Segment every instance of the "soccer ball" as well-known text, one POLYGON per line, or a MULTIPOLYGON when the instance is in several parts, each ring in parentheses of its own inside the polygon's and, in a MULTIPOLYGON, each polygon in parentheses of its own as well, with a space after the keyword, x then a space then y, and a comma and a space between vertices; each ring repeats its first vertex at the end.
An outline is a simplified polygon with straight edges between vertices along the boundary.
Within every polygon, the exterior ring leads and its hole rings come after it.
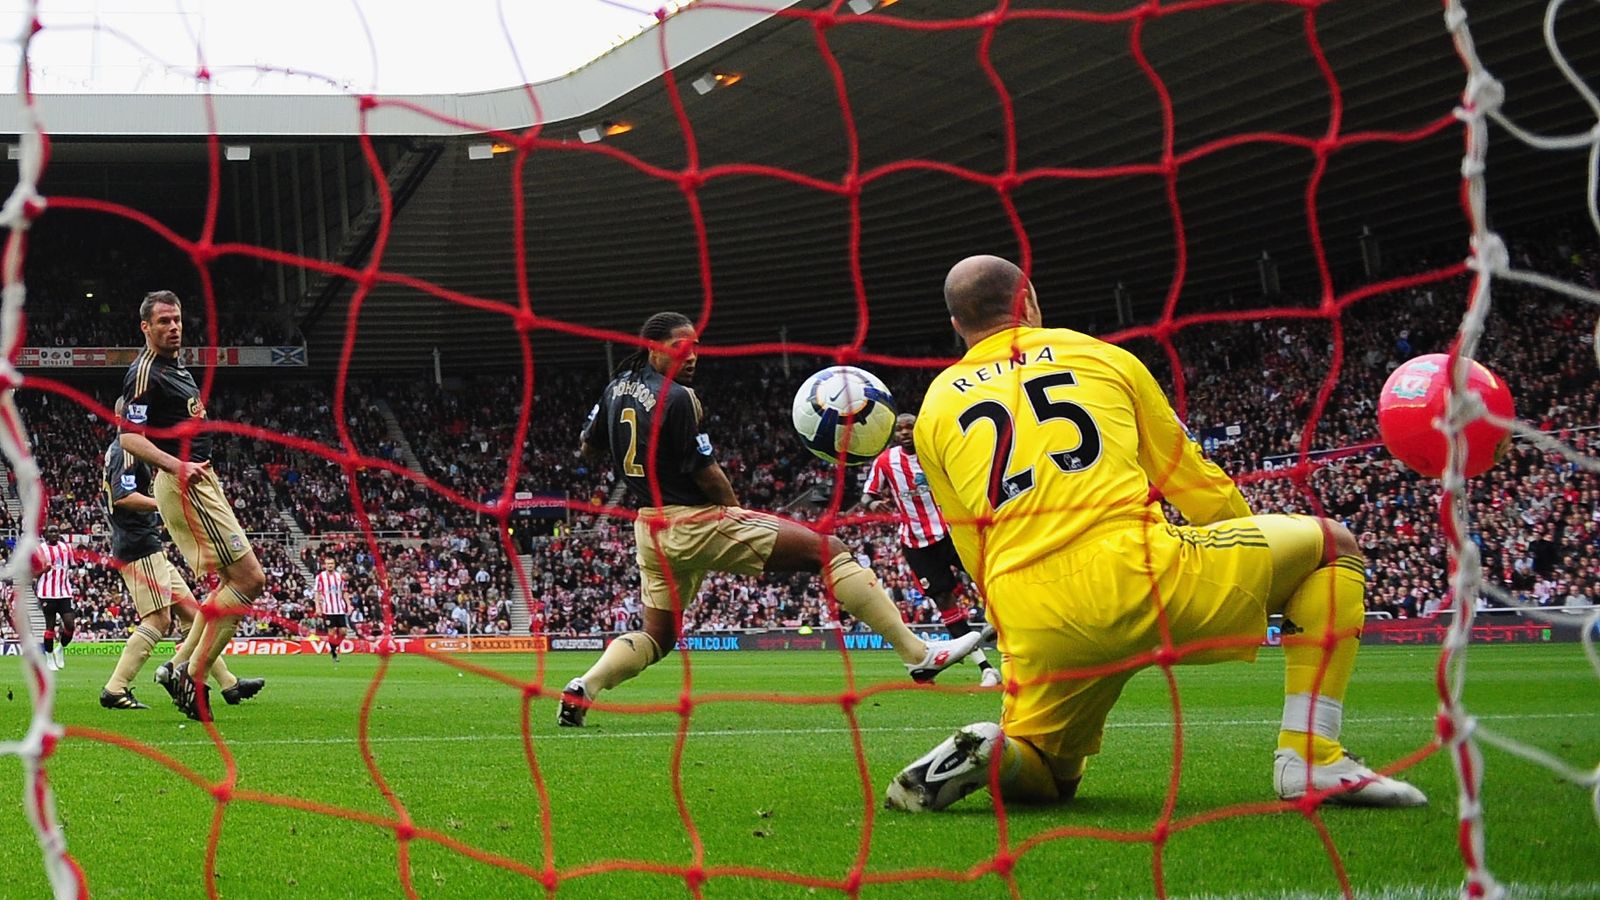
POLYGON ((888 445, 893 433, 897 413, 892 396, 884 384, 869 372, 851 366, 835 366, 820 371, 808 378, 798 391, 792 409, 793 423, 804 445, 820 459, 852 466, 870 463, 888 445))
MULTIPOLYGON (((1379 432, 1384 443, 1397 459, 1424 477, 1438 477, 1445 469, 1448 447, 1444 436, 1433 424, 1445 414, 1445 391, 1450 381, 1449 358, 1447 354, 1428 354, 1408 361, 1393 372, 1382 389, 1378 405, 1379 432)), ((1462 433, 1468 448, 1463 472, 1467 478, 1482 474, 1496 463, 1508 430, 1484 419, 1477 419, 1466 426, 1462 433)), ((1514 416, 1514 403, 1507 384, 1488 369, 1475 361, 1468 363, 1467 388, 1481 398, 1489 412, 1506 419, 1514 416)))

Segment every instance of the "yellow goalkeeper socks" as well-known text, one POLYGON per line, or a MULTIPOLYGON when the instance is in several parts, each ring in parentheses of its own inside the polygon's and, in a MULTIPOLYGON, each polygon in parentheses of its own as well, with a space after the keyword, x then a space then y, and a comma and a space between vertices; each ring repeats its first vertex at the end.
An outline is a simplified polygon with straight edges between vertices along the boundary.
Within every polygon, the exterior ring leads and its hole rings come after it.
MULTIPOLYGON (((1004 739, 1000 770, 1000 784, 1002 795, 1006 801, 1028 803, 1053 803, 1062 800, 1061 784, 1048 760, 1031 744, 1025 741, 1008 737, 1004 739)), ((1065 762, 1063 768, 1074 772, 1071 778, 1081 778, 1085 760, 1080 757, 1065 762)))
POLYGON ((1344 753, 1343 747, 1338 741, 1302 731, 1281 730, 1278 739, 1278 748, 1292 749, 1303 759, 1308 759, 1313 764, 1319 766, 1330 765, 1340 760, 1344 753))
POLYGON ((1365 567, 1360 557, 1341 556, 1331 565, 1315 570, 1296 590, 1284 607, 1285 687, 1286 699, 1278 746, 1294 750, 1314 764, 1323 765, 1338 761, 1343 752, 1339 739, 1344 698, 1353 670, 1364 615, 1365 567), (1338 636, 1331 648, 1325 649, 1324 640, 1331 632, 1338 636))
POLYGON ((927 652, 926 644, 911 631, 873 573, 859 565, 848 552, 841 552, 828 562, 823 571, 824 582, 829 585, 841 609, 864 622, 876 632, 889 640, 903 661, 910 664, 920 663, 927 652))
POLYGON ((591 700, 601 692, 629 680, 660 659, 663 655, 656 642, 645 632, 631 632, 618 637, 608 645, 601 657, 581 678, 591 700))

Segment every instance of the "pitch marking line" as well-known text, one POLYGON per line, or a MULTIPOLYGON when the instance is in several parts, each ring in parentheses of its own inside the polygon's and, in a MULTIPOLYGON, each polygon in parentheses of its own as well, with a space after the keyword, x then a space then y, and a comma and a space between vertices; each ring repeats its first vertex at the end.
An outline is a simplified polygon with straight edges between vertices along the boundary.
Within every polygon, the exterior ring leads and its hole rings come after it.
MULTIPOLYGON (((1600 882, 1580 883, 1518 883, 1506 884, 1509 896, 1531 900, 1581 900, 1600 896, 1600 882)), ((1457 900, 1461 894, 1460 885, 1413 885, 1387 887, 1375 890, 1355 888, 1353 893, 1356 900, 1457 900)), ((1343 896, 1335 892, 1287 891, 1286 892, 1216 893, 1194 894, 1175 896, 1172 900, 1326 900, 1343 896)))
MULTIPOLYGON (((678 730, 619 732, 566 729, 555 733, 534 735, 535 743, 555 740, 607 740, 675 738, 678 730)), ((453 743, 487 741, 522 741, 522 734, 484 733, 426 736, 422 735, 371 735, 370 743, 453 743)), ((690 737, 814 736, 851 734, 849 728, 819 728, 690 730, 690 737)), ((307 738, 227 739, 228 746, 307 745, 337 745, 358 743, 357 738, 353 737, 307 738)), ((1280 718, 1267 719, 1185 720, 1184 728, 1277 726, 1280 718)), ((1600 711, 1580 713, 1537 713, 1475 716, 1481 720, 1587 719, 1600 717, 1600 711)), ((863 728, 858 729, 862 734, 885 733, 943 733, 952 731, 955 725, 863 728)), ((1418 724, 1428 720, 1417 717, 1371 717, 1367 718, 1347 718, 1347 724, 1357 725, 1388 724, 1418 724)), ((1126 722, 1106 724, 1107 729, 1172 729, 1171 722, 1126 722)), ((211 739, 158 741, 160 746, 211 745, 211 739)))

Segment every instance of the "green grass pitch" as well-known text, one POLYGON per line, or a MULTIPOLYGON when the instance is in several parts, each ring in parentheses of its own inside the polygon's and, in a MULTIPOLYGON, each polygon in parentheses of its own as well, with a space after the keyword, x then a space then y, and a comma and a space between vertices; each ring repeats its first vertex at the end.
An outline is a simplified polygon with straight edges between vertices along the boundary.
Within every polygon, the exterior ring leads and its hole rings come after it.
MULTIPOLYGON (((829 880, 843 879, 863 853, 868 876, 910 870, 974 871, 998 852, 998 822, 987 794, 974 795, 942 814, 910 816, 877 810, 887 779, 962 723, 996 717, 998 696, 914 689, 870 693, 857 708, 871 785, 858 777, 851 732, 840 705, 757 702, 755 694, 793 697, 843 692, 846 672, 837 653, 695 653, 693 691, 750 695, 751 699, 697 705, 681 758, 683 801, 708 868, 775 870, 829 880)), ((539 798, 522 752, 519 691, 427 658, 396 657, 374 700, 370 731, 376 763, 418 828, 542 870, 546 845, 539 798)), ((561 898, 691 896, 683 877, 605 868, 614 861, 689 867, 697 852, 683 823, 670 778, 678 717, 595 710, 584 730, 557 730, 552 699, 532 703, 532 742, 550 797, 551 842, 561 898)), ((70 848, 85 867, 95 897, 201 897, 211 797, 169 769, 120 747, 72 737, 48 764, 70 848)), ((336 667, 326 658, 237 658, 235 671, 268 678, 266 691, 241 707, 220 707, 219 725, 238 764, 238 789, 290 796, 391 820, 395 814, 366 771, 356 742, 359 710, 380 661, 349 655, 336 667)), ((216 886, 223 897, 400 897, 395 834, 385 827, 252 802, 228 805, 216 860, 216 886)), ((1281 654, 1264 650, 1260 662, 1177 670, 1186 723, 1177 820, 1215 809, 1272 799, 1269 766, 1280 706, 1281 654)), ((1600 831, 1584 792, 1536 766, 1486 747, 1489 865, 1525 897, 1600 897, 1600 831)), ((1008 808, 1009 843, 1085 827, 1147 833, 1160 816, 1172 766, 1171 710, 1161 673, 1150 670, 1131 682, 1076 802, 1056 808, 1008 808)), ((1337 882, 1313 824, 1295 812, 1218 820, 1171 835, 1162 858, 1166 889, 1172 897, 1316 897, 1336 895, 1337 882)), ((1586 767, 1600 759, 1600 706, 1579 646, 1568 645, 1473 647, 1467 700, 1485 724, 1586 767)), ((1455 782, 1447 759, 1435 754, 1407 773, 1432 799, 1425 809, 1382 811, 1329 808, 1321 814, 1359 897, 1452 897, 1460 887, 1455 782)), ((1377 765, 1425 745, 1433 725, 1435 648, 1366 648, 1347 702, 1346 744, 1377 765)), ((1022 897, 1142 898, 1155 892, 1151 843, 1067 836, 1030 846, 1013 872, 1022 897)), ((69 725, 111 730, 148 745, 215 780, 225 769, 203 728, 182 718, 153 683, 139 689, 150 711, 102 711, 96 698, 113 658, 73 655, 60 679, 59 718, 69 725)), ((423 898, 541 896, 539 883, 420 838, 409 844, 413 887, 423 898)), ((2 897, 48 896, 37 846, 22 813, 20 763, 0 757, 2 897)), ((1001 878, 865 885, 861 897, 985 898, 1009 895, 1001 878)), ((730 875, 703 883, 707 898, 843 897, 838 891, 730 875)), ((681 654, 603 699, 618 703, 674 703, 683 686, 681 654)), ((30 712, 15 659, 0 680, 16 699, 0 705, 0 741, 19 736, 30 712)), ((859 687, 902 684, 895 657, 878 651, 850 657, 859 687)), ((550 654, 545 682, 555 688, 587 666, 593 654, 550 654)), ((528 679, 538 663, 533 656, 476 656, 469 661, 528 679)), ((962 666, 941 679, 945 686, 974 685, 976 669, 962 666)))

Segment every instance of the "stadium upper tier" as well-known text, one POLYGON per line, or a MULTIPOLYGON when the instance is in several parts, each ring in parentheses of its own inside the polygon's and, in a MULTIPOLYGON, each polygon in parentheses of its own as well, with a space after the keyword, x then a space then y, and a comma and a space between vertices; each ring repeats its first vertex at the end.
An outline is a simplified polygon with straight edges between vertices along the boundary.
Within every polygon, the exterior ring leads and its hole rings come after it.
MULTIPOLYGON (((336 366, 348 327, 356 330, 350 365, 361 371, 429 371, 436 348, 447 373, 520 364, 522 327, 542 359, 571 361, 603 351, 562 328, 627 332, 659 305, 710 311, 708 341, 847 343, 860 325, 874 345, 945 334, 935 291, 949 262, 977 248, 1018 256, 1021 229, 1058 316, 1108 321, 1117 284, 1124 284, 1133 320, 1146 320, 1173 294, 1185 313, 1200 299, 1257 284, 1256 262, 1267 252, 1291 296, 1317 295, 1312 216, 1334 273, 1356 268, 1366 227, 1388 248, 1450 242, 1465 253, 1459 201, 1461 141, 1453 116, 1464 77, 1437 8, 1392 0, 1354 5, 1232 4, 1159 12, 1143 24, 1013 20, 994 30, 895 28, 894 19, 954 18, 993 11, 987 0, 879 7, 871 20, 843 11, 820 43, 810 15, 832 3, 757 4, 757 12, 691 6, 662 25, 676 82, 669 88, 654 31, 562 80, 533 87, 540 114, 522 89, 450 98, 379 98, 367 121, 377 168, 371 172, 357 139, 358 97, 214 97, 222 143, 251 150, 247 159, 220 159, 217 236, 235 254, 249 244, 360 270, 379 254, 382 274, 351 317, 355 285, 295 266, 251 261, 258 282, 244 305, 264 293, 308 338, 313 366, 336 366), (493 152, 491 128, 519 129, 542 122, 529 153, 493 152), (1128 49, 1132 33, 1171 104, 1170 130, 1159 91, 1128 49), (398 105, 402 99, 470 121, 447 126, 398 105), (388 186, 390 227, 382 229, 378 183, 388 186), (1308 20, 1338 91, 1316 63, 1308 20), (517 318, 522 297, 535 319, 517 318)), ((40 97, 40 113, 56 136, 40 188, 53 202, 34 231, 80 230, 69 200, 88 197, 143 210, 188 240, 199 236, 209 191, 204 95, 40 97)), ((1511 87, 1522 124, 1554 132, 1590 118, 1581 98, 1552 67, 1542 46, 1539 16, 1517 4, 1492 4, 1472 11, 1482 58, 1511 87)), ((1513 228, 1579 206, 1586 171, 1579 158, 1533 154, 1512 142, 1492 146, 1488 182, 1496 228, 1513 228)), ((1557 24, 1566 54, 1580 75, 1600 72, 1600 24, 1571 7, 1557 24)), ((93 276, 98 253, 78 253, 79 269, 93 276)), ((1372 280, 1335 278, 1336 293, 1372 280)))

